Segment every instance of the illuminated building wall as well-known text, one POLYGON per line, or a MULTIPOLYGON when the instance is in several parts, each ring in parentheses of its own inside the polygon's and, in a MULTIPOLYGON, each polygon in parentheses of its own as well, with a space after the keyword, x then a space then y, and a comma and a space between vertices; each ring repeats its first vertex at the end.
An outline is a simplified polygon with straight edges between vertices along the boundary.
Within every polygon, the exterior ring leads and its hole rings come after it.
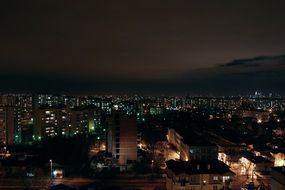
POLYGON ((68 111, 66 108, 41 108, 37 110, 36 111, 35 123, 34 132, 34 137, 33 135, 34 140, 41 140, 42 137, 51 137, 59 135, 60 136, 64 135, 62 136, 68 135, 70 125, 70 121, 68 111))
POLYGON ((15 123, 15 143, 29 143, 33 141, 33 137, 32 139, 33 134, 34 114, 33 110, 34 106, 33 96, 24 94, 22 95, 18 95, 16 98, 16 104, 15 123))
POLYGON ((43 137, 64 136, 69 137, 78 134, 94 134, 97 126, 98 128, 101 124, 101 117, 100 113, 97 108, 75 108, 71 109, 64 107, 47 107, 45 108, 40 108, 36 110, 35 114, 35 118, 34 137, 33 135, 34 140, 39 140, 43 137))
MULTIPOLYGON (((71 113, 71 134, 75 135, 78 134, 87 134, 89 130, 89 114, 88 111, 80 110, 72 110, 71 113)), ((92 125, 92 121, 90 124, 91 125, 92 125)))
POLYGON ((44 94, 40 94, 38 95, 37 95, 32 98, 36 99, 34 100, 34 104, 37 104, 39 107, 44 106, 55 107, 53 106, 65 105, 65 99, 66 97, 62 95, 58 95, 44 94))
POLYGON ((15 136, 15 123, 14 119, 15 109, 14 107, 0 107, 0 143, 3 145, 10 145, 14 144, 14 141, 19 137, 15 136))
POLYGON ((168 129, 167 138, 169 143, 175 146, 177 150, 177 152, 180 156, 180 159, 184 161, 193 160, 213 160, 218 159, 218 147, 215 145, 208 142, 205 141, 207 140, 199 139, 197 141, 197 136, 195 137, 196 139, 192 138, 195 136, 190 137, 190 135, 185 134, 181 132, 182 133, 179 133, 173 129, 168 129))
POLYGON ((120 165, 125 165, 130 161, 135 161, 137 158, 137 133, 136 118, 134 117, 129 116, 123 112, 117 111, 112 111, 112 115, 107 120, 108 125, 107 138, 107 151, 113 155, 117 160, 120 165))
POLYGON ((178 154, 181 160, 188 161, 190 157, 189 147, 187 145, 183 143, 183 137, 173 129, 168 129, 167 138, 169 143, 175 146, 177 150, 177 154, 178 154))
POLYGON ((243 109, 241 117, 242 115, 243 119, 245 117, 249 117, 256 118, 256 119, 258 123, 267 122, 269 118, 270 112, 266 111, 254 111, 244 110, 243 109))
POLYGON ((270 171, 273 164, 272 162, 266 159, 261 156, 256 156, 249 154, 247 154, 242 157, 241 157, 239 162, 240 162, 241 169, 240 172, 241 175, 247 175, 252 178, 256 178, 256 176, 262 174, 263 172, 267 172, 270 171))
POLYGON ((97 128, 101 126, 101 115, 98 109, 94 107, 87 107, 83 108, 75 108, 71 110, 71 123, 70 127, 71 131, 71 134, 75 135, 76 134, 93 134, 95 133, 97 128))
POLYGON ((16 135, 18 136, 17 139, 17 143, 27 143, 33 141, 32 137, 33 133, 33 112, 31 107, 18 107, 16 110, 15 121, 16 119, 16 135))
POLYGON ((285 154, 280 152, 276 153, 271 153, 272 157, 273 157, 274 165, 276 167, 281 166, 285 166, 285 154))
POLYGON ((16 104, 16 96, 12 95, 1 95, 0 98, 0 106, 15 106, 16 104))
POLYGON ((101 101, 101 109, 105 114, 110 115, 112 111, 112 100, 110 99, 105 99, 101 101))

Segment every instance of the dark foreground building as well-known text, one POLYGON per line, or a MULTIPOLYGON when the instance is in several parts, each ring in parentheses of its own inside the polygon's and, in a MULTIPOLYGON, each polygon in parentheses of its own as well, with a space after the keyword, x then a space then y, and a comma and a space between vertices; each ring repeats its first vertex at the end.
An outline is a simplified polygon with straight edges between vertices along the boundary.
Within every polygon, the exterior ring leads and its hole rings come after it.
POLYGON ((189 189, 190 190, 221 190, 231 189, 231 177, 236 174, 230 171, 229 166, 220 161, 216 160, 208 160, 178 161, 170 160, 166 162, 167 166, 166 173, 166 186, 167 190, 189 189))
POLYGON ((112 154, 112 155, 118 162, 121 166, 124 165, 135 162, 137 159, 137 133, 136 118, 128 115, 123 112, 119 111, 114 111, 111 116, 107 120, 108 125, 107 142, 107 151, 112 154))

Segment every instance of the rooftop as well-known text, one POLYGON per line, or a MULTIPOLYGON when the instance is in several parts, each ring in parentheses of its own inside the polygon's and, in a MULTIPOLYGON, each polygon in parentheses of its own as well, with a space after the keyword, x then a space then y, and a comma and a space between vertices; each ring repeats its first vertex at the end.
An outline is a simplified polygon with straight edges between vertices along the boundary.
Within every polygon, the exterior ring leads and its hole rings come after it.
POLYGON ((254 163, 271 163, 271 161, 261 156, 256 156, 249 152, 247 152, 242 155, 250 161, 254 163))
POLYGON ((166 162, 167 168, 167 169, 171 170, 177 175, 183 173, 190 174, 188 175, 199 174, 218 174, 235 175, 229 168, 229 166, 218 160, 204 161, 200 160, 186 161, 178 161, 170 160, 166 162))
POLYGON ((208 141, 205 137, 198 134, 193 131, 193 129, 177 128, 173 129, 180 135, 183 137, 182 141, 189 146, 208 146, 217 147, 216 145, 208 141))

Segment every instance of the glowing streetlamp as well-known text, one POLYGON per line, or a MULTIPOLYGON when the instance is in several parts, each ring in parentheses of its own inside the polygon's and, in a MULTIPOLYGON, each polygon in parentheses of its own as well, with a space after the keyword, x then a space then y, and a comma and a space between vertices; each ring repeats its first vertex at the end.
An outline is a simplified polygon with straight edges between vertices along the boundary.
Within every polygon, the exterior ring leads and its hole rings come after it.
POLYGON ((53 160, 51 159, 49 160, 50 164, 50 176, 52 179, 53 173, 53 160))
POLYGON ((151 164, 152 174, 153 177, 153 170, 154 164, 154 160, 151 160, 151 164))

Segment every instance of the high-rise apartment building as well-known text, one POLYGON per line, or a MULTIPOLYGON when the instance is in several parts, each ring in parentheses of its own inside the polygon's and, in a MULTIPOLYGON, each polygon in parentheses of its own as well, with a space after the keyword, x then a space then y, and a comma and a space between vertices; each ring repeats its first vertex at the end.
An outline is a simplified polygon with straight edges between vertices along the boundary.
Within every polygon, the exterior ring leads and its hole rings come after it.
POLYGON ((100 127, 101 123, 101 116, 99 111, 96 107, 92 106, 87 106, 89 107, 85 107, 81 108, 82 107, 72 109, 70 115, 71 113, 71 130, 73 134, 92 134, 94 133, 96 128, 100 127))
POLYGON ((39 140, 43 137, 51 137, 59 135, 63 135, 64 136, 69 134, 71 125, 70 124, 70 117, 69 113, 67 109, 63 107, 47 107, 45 108, 43 107, 36 110, 35 124, 34 131, 34 138, 39 140))
POLYGON ((125 112, 119 111, 112 111, 112 115, 108 118, 107 119, 108 128, 107 133, 107 152, 112 153, 113 157, 117 160, 120 165, 126 165, 133 162, 137 160, 137 133, 136 118, 132 116, 127 115, 125 112))
POLYGON ((101 118, 100 113, 97 108, 93 107, 78 107, 71 109, 64 106, 59 107, 42 107, 36 110, 35 114, 34 137, 35 139, 39 140, 43 137, 64 136, 68 137, 79 134, 92 134, 96 131, 94 130, 101 125, 101 118))
POLYGON ((9 145, 14 144, 15 138, 19 138, 16 136, 15 135, 15 119, 14 121, 15 108, 13 107, 9 107, 5 106, 7 107, 0 107, 0 144, 3 145, 9 145))

